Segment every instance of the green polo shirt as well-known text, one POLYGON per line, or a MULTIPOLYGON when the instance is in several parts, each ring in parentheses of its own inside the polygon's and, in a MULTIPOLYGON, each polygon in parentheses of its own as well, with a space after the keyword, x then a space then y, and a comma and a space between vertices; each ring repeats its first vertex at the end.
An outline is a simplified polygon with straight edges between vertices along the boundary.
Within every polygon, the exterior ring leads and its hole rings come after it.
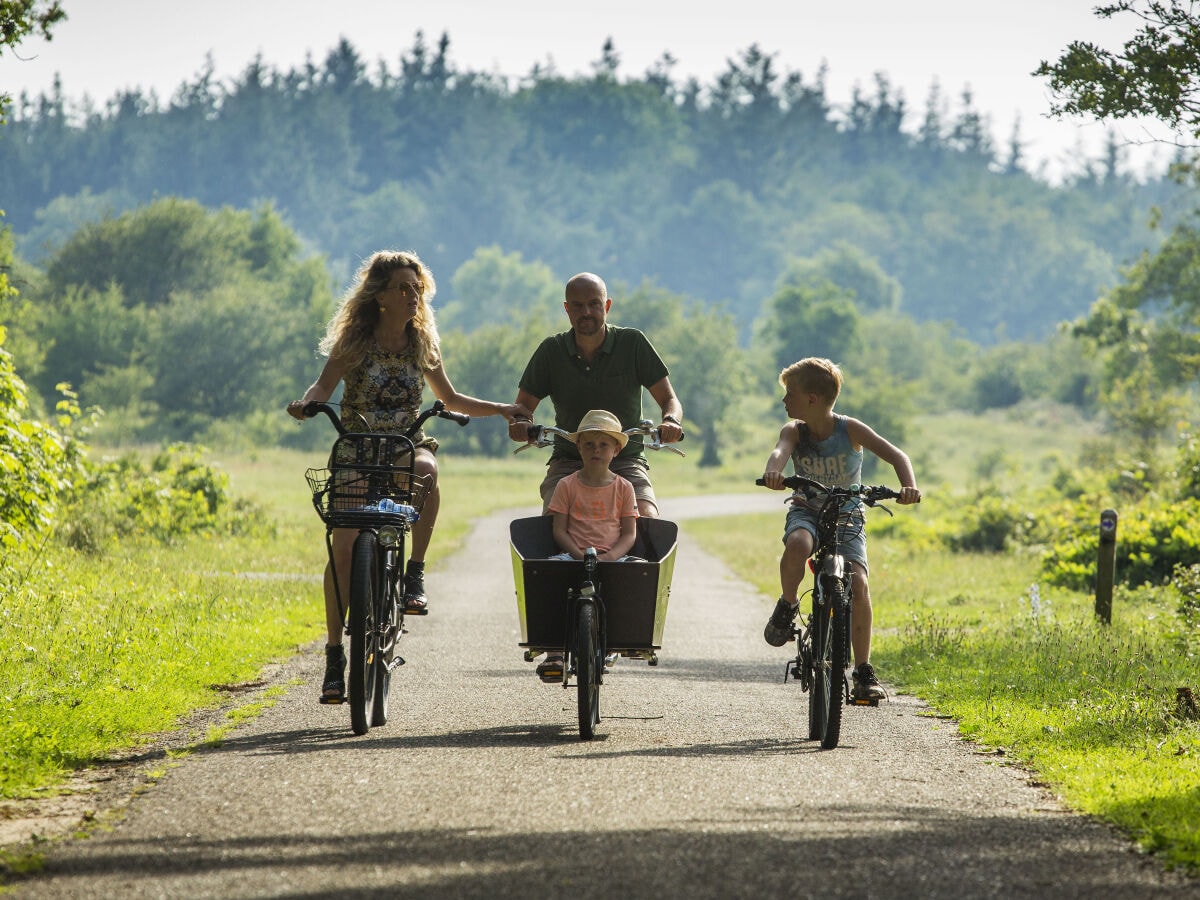
MULTIPOLYGON (((625 428, 634 427, 642 418, 642 391, 668 376, 668 369, 644 334, 636 329, 607 325, 605 342, 589 365, 578 354, 573 330, 547 337, 535 350, 519 382, 519 387, 541 400, 550 397, 555 410, 555 426, 573 433, 586 413, 594 409, 604 409, 614 414, 625 428)), ((560 438, 556 442, 551 458, 580 458, 575 444, 560 438)), ((632 437, 618 456, 644 459, 641 437, 632 437)))

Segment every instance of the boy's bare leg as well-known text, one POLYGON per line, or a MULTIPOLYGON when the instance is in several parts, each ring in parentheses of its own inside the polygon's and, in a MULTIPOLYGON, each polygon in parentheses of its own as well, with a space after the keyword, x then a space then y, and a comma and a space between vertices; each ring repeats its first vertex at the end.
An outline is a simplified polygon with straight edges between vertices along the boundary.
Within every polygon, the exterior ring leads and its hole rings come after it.
POLYGON ((873 613, 871 604, 868 580, 862 570, 856 567, 853 574, 852 589, 852 628, 851 641, 855 666, 870 661, 873 613))
POLYGON ((805 528, 798 528, 787 536, 785 548, 780 560, 781 596, 789 605, 796 606, 799 588, 804 579, 807 562, 813 551, 814 538, 805 528))
POLYGON ((871 646, 873 617, 868 580, 865 572, 856 566, 853 573, 852 588, 852 626, 851 641, 855 666, 852 678, 855 698, 876 702, 886 696, 869 661, 871 646))
POLYGON ((773 646, 779 647, 787 643, 792 637, 792 624, 797 613, 799 587, 803 579, 807 561, 813 550, 814 537, 805 529, 799 528, 787 535, 785 546, 780 562, 781 595, 764 630, 764 639, 773 646))

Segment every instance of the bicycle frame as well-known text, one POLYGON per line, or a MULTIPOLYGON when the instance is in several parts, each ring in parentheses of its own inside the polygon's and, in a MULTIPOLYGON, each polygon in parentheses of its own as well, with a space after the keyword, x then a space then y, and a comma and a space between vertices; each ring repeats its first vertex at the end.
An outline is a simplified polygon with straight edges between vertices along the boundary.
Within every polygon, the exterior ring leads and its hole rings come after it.
MULTIPOLYGON (((580 607, 585 604, 591 604, 596 610, 601 655, 607 654, 607 642, 606 611, 598 573, 598 558, 591 549, 584 557, 585 574, 583 580, 578 588, 573 588, 568 591, 569 610, 568 623, 563 650, 568 662, 564 675, 564 684, 575 667, 571 662, 577 651, 573 639, 578 622, 580 607)), ((602 672, 597 683, 603 684, 602 672)))
POLYGON ((785 667, 784 681, 793 676, 809 695, 809 739, 820 740, 823 749, 835 748, 840 739, 842 703, 860 705, 852 696, 846 674, 851 662, 851 629, 854 563, 846 559, 842 551, 844 529, 865 528, 864 506, 875 506, 880 500, 897 498, 899 493, 882 486, 829 487, 802 476, 784 478, 783 485, 802 493, 810 503, 816 504, 817 534, 809 565, 815 579, 811 592, 811 614, 801 617, 798 629, 797 654, 785 667))
POLYGON ((339 431, 326 468, 310 470, 305 474, 313 491, 313 503, 326 526, 325 542, 339 616, 350 641, 348 691, 352 728, 356 734, 365 734, 373 726, 386 725, 391 672, 406 661, 395 651, 404 629, 405 608, 400 597, 400 582, 404 569, 407 538, 431 485, 416 473, 416 450, 412 438, 427 419, 436 416, 467 424, 469 417, 446 411, 440 401, 419 415, 405 434, 347 431, 328 404, 311 402, 305 406, 306 417, 323 412, 339 431), (341 530, 357 531, 351 551, 348 603, 344 601, 334 545, 334 532, 341 530))

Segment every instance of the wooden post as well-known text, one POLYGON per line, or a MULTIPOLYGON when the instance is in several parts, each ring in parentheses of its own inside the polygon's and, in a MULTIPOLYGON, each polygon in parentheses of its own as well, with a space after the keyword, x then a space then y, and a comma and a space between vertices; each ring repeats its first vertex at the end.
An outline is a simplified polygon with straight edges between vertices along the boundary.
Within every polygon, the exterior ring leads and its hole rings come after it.
POLYGON ((1101 514, 1100 520, 1095 602, 1095 614, 1106 624, 1111 624, 1112 599, 1115 569, 1115 551, 1118 514, 1114 509, 1105 509, 1101 514))

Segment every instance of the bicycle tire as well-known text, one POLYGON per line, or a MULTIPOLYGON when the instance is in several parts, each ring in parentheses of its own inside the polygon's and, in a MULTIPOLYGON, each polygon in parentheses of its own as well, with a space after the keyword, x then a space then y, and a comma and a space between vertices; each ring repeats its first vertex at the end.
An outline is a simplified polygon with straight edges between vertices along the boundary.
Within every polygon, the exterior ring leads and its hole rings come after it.
POLYGON ((592 740, 599 718, 599 630, 595 605, 591 602, 580 602, 577 608, 574 649, 578 703, 578 718, 581 740, 592 740))
POLYGON ((377 651, 376 606, 374 601, 378 546, 376 534, 364 529, 356 539, 353 548, 350 584, 349 611, 350 651, 348 689, 352 730, 358 736, 370 730, 376 684, 376 666, 380 663, 377 651))
POLYGON ((386 725, 389 717, 389 697, 391 673, 391 663, 397 651, 396 646, 400 635, 399 614, 398 579, 390 579, 389 565, 403 559, 403 553, 390 549, 382 552, 387 554, 384 565, 378 567, 379 571, 376 594, 378 601, 376 605, 376 621, 380 623, 379 630, 390 632, 379 637, 388 645, 386 651, 381 653, 379 662, 375 667, 376 675, 370 724, 374 727, 386 725))
POLYGON ((822 749, 832 749, 838 746, 844 694, 844 669, 848 637, 845 587, 842 582, 829 576, 820 576, 818 586, 813 595, 813 620, 812 624, 813 646, 812 660, 813 670, 812 688, 809 697, 809 738, 820 741, 822 749))

